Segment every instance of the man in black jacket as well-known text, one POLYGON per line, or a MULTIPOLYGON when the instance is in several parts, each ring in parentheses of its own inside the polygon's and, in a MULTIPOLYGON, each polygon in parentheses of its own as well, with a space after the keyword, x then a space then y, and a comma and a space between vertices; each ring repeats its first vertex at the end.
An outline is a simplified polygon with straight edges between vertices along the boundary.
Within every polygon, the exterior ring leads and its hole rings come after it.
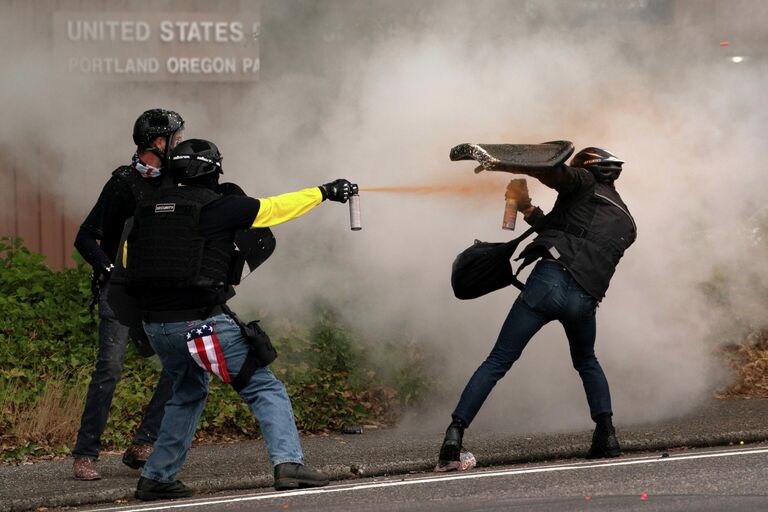
MULTIPOLYGON (((95 480, 101 478, 95 464, 101 447, 100 438, 106 426, 108 414, 116 386, 122 372, 129 329, 117 320, 107 301, 110 276, 114 268, 114 259, 126 220, 133 215, 137 203, 144 194, 170 184, 170 180, 164 176, 163 168, 170 151, 182 138, 184 122, 179 113, 161 109, 152 109, 141 114, 134 123, 133 137, 136 147, 131 164, 117 168, 105 185, 95 205, 82 224, 75 240, 75 247, 93 268, 95 291, 94 302, 98 301, 99 327, 99 348, 98 357, 89 387, 75 447, 73 451, 74 461, 73 467, 74 477, 79 480, 95 480)), ((123 455, 123 462, 134 469, 142 467, 151 451, 162 420, 165 403, 171 396, 171 378, 163 372, 132 443, 123 455)))
MULTIPOLYGON (((138 299, 144 314, 144 329, 165 370, 173 377, 173 396, 168 402, 160 433, 137 486, 136 497, 143 500, 165 499, 190 496, 193 491, 175 478, 184 462, 207 397, 210 376, 214 375, 232 386, 249 406, 258 420, 274 470, 276 490, 325 486, 329 481, 324 474, 306 467, 289 397, 285 388, 268 367, 276 355, 266 335, 252 323, 243 325, 226 304, 239 277, 237 248, 238 234, 271 227, 302 216, 327 199, 344 204, 357 187, 343 178, 321 186, 260 199, 237 194, 222 195, 217 193, 222 158, 215 144, 201 139, 189 139, 174 149, 171 171, 179 186, 148 195, 138 205, 124 258, 127 290, 138 299)), ((268 298, 270 290, 262 290, 263 297, 268 298)))
POLYGON ((539 236, 522 251, 519 259, 524 259, 524 264, 539 260, 508 315, 493 349, 468 382, 455 409, 439 454, 438 468, 453 469, 459 460, 464 429, 471 423, 498 380, 506 374, 535 333, 546 324, 555 319, 563 325, 569 342, 572 361, 582 380, 591 414, 596 425, 588 458, 617 457, 621 452, 612 422, 612 408, 607 380, 594 353, 596 330, 595 314, 597 305, 604 297, 615 268, 625 251, 637 239, 635 222, 614 186, 624 162, 604 149, 589 147, 574 155, 570 166, 560 165, 546 172, 533 174, 542 183, 558 192, 556 203, 548 216, 532 205, 526 189, 508 189, 508 196, 516 200, 528 223, 534 227, 539 236))

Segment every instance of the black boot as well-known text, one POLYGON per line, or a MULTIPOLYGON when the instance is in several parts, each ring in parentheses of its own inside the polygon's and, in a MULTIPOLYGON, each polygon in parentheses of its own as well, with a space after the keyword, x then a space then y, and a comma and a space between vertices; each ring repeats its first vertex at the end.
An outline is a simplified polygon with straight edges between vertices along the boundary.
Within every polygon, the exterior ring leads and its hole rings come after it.
POLYGON ((445 437, 439 453, 438 467, 442 467, 452 462, 459 461, 462 447, 463 434, 467 424, 461 419, 454 417, 452 422, 446 430, 445 437))
POLYGON ((612 422, 611 413, 602 413, 594 418, 596 425, 592 440, 592 444, 586 458, 588 459, 607 458, 617 457, 621 455, 621 450, 612 422))
POLYGON ((140 477, 135 494, 136 498, 146 501, 160 499, 172 499, 192 496, 193 490, 184 485, 181 481, 167 482, 161 482, 144 477, 140 477))
POLYGON ((276 465, 274 469, 274 486, 277 491, 292 489, 312 487, 320 487, 328 485, 329 481, 327 476, 318 471, 310 469, 303 465, 289 462, 276 465))

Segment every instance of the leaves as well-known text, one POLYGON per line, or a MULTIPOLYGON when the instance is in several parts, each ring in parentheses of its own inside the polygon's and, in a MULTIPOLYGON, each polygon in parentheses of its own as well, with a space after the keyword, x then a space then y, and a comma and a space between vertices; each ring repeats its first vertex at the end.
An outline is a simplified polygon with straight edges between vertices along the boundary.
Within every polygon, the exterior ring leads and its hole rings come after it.
MULTIPOLYGON (((59 390, 63 396, 83 396, 96 361, 98 346, 98 324, 96 315, 88 312, 90 268, 77 256, 77 267, 55 272, 47 267, 43 256, 26 250, 20 238, 0 238, 0 441, 0 460, 18 461, 35 456, 67 453, 75 438, 27 438, 19 434, 19 418, 29 418, 45 408, 46 414, 61 414, 61 421, 70 421, 70 431, 77 431, 83 402, 58 412, 51 402, 50 389, 59 390)), ((298 428, 307 433, 339 428, 344 423, 396 422, 402 405, 414 403, 428 394, 430 377, 424 366, 426 358, 412 340, 365 340, 342 324, 330 306, 315 309, 308 325, 279 321, 267 328, 280 355, 271 368, 288 389, 298 428)), ((129 342, 122 377, 117 386, 102 441, 104 449, 121 449, 129 444, 155 389, 160 367, 156 358, 142 359, 129 342)), ((230 386, 212 379, 207 406, 203 412, 196 437, 198 441, 225 441, 259 436, 260 431, 251 411, 230 386)))

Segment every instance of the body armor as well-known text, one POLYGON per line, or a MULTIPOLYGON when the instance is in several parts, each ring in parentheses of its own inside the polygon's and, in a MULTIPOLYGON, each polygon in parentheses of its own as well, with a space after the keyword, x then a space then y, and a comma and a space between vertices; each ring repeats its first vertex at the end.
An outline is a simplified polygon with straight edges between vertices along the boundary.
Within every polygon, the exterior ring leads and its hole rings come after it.
POLYGON ((128 253, 127 280, 129 288, 144 286, 167 288, 219 288, 227 285, 234 248, 232 242, 205 240, 200 231, 200 214, 203 207, 221 197, 210 189, 195 187, 178 187, 145 196, 138 205, 134 219, 134 228, 128 238, 128 253))

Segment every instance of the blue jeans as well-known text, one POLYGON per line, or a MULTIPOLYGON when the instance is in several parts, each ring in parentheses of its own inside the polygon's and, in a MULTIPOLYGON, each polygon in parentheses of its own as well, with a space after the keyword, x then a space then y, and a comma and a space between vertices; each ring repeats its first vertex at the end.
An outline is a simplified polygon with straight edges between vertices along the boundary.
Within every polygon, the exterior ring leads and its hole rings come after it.
POLYGON ((602 413, 612 413, 608 383, 594 352, 596 332, 595 314, 598 301, 584 290, 564 267, 553 261, 544 260, 538 262, 528 279, 524 290, 516 300, 503 325, 495 345, 488 357, 475 372, 464 389, 453 415, 469 425, 476 415, 498 380, 504 376, 518 358, 534 334, 550 321, 557 320, 562 324, 569 342, 571 359, 580 376, 586 393, 592 419, 602 413))
MULTIPOLYGON (((73 455, 76 458, 88 457, 97 459, 101 446, 101 436, 106 427, 109 411, 115 390, 122 373, 129 328, 119 323, 107 301, 108 285, 103 287, 99 302, 99 344, 98 357, 88 390, 73 455)), ((169 375, 163 370, 152 398, 146 408, 143 419, 136 432, 133 442, 141 444, 153 444, 157 438, 166 402, 172 394, 172 381, 169 375)))
MULTIPOLYGON (((186 336, 189 331, 205 324, 212 325, 230 377, 234 379, 244 363, 249 347, 236 322, 229 315, 219 314, 205 320, 169 323, 145 322, 144 327, 151 344, 161 360, 164 368, 173 378, 173 397, 168 401, 158 438, 154 445, 154 450, 143 469, 142 476, 161 482, 173 482, 182 466, 192 442, 198 422, 207 399, 210 373, 196 363, 189 351, 186 336)), ((288 462, 303 464, 303 455, 290 401, 285 387, 267 367, 257 370, 239 394, 249 406, 259 422, 272 465, 288 462)))

